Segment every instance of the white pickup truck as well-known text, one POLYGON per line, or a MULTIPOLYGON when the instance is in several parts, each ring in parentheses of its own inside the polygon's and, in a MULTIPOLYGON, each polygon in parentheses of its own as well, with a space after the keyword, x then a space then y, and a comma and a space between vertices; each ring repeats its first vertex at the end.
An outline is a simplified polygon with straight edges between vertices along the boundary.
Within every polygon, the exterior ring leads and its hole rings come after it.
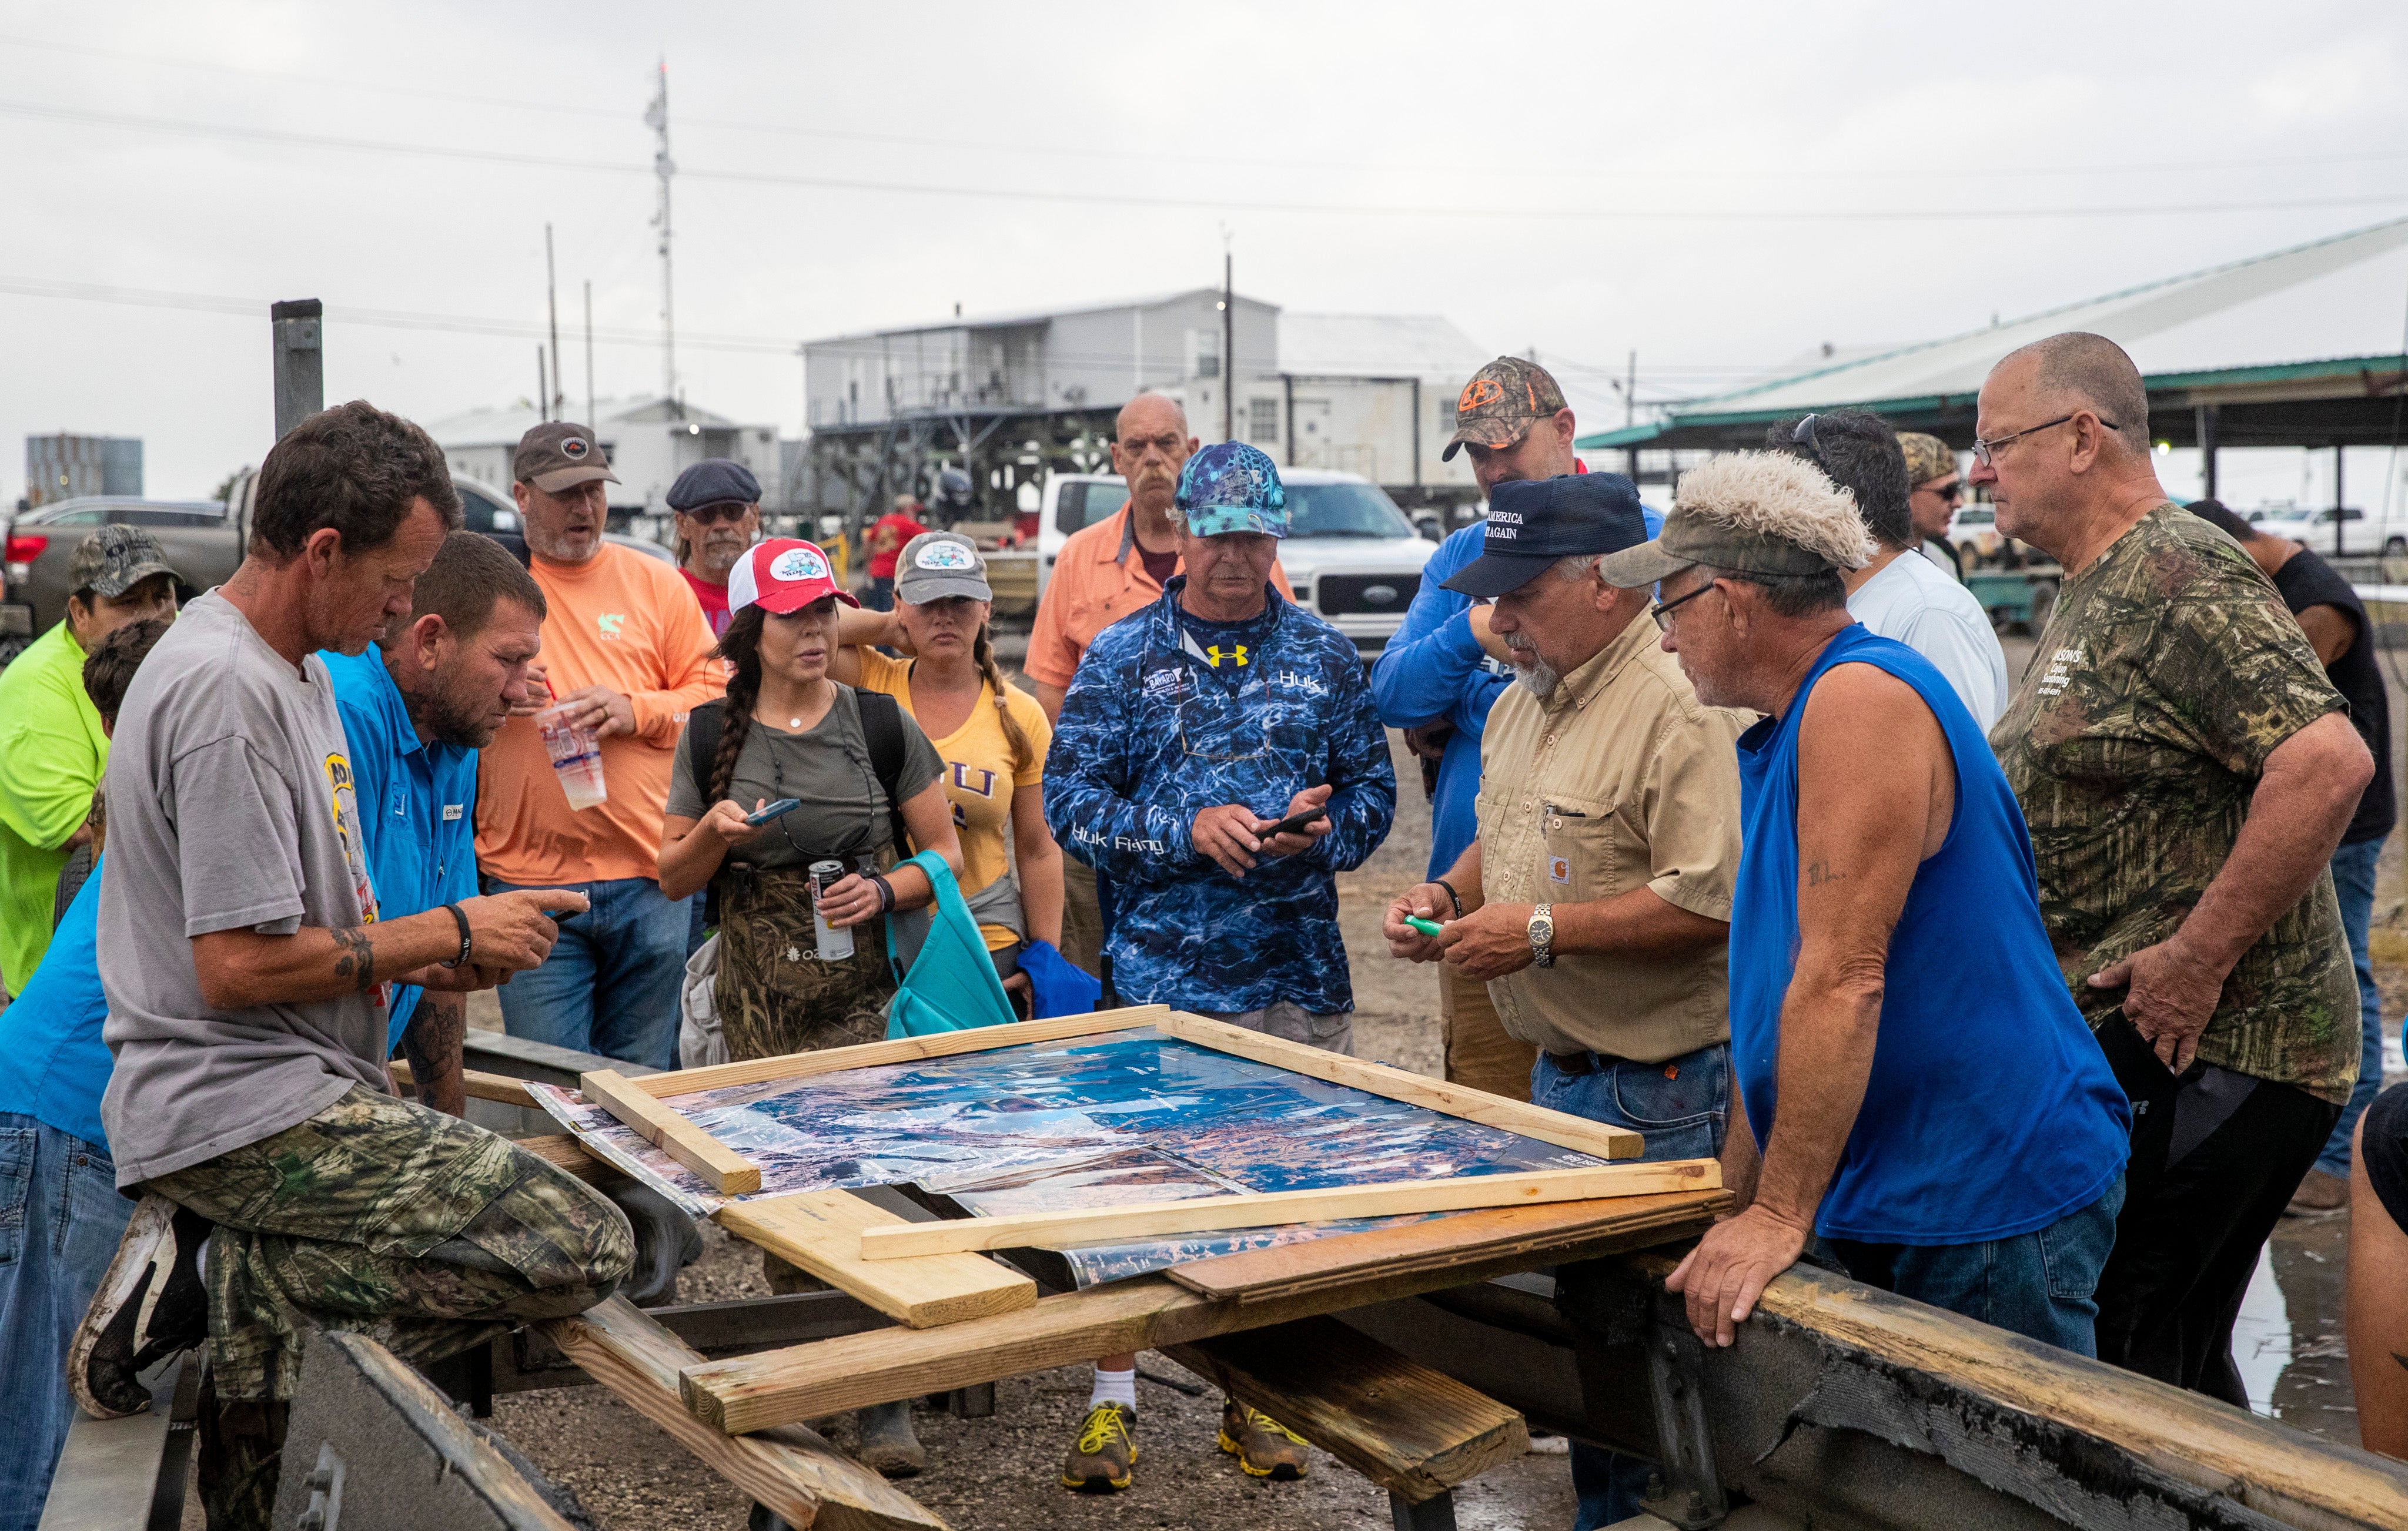
POLYGON ((2314 509, 2286 506, 2249 515, 2248 519, 2259 534, 2299 541, 2322 555, 2408 557, 2408 515, 2396 513, 2387 521, 2355 507, 2339 509, 2341 547, 2335 545, 2336 509, 2329 507, 2314 509))

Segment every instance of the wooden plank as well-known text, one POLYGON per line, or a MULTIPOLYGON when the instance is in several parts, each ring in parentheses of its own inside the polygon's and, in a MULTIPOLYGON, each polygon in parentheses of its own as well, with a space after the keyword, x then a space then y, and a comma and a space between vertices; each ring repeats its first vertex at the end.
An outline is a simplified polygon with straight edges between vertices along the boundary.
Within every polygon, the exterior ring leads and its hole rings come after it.
POLYGON ((760 1169, 659 1099, 636 1088, 634 1081, 613 1070, 598 1070, 581 1075, 580 1090, 588 1101, 604 1107, 620 1122, 695 1172, 721 1195, 741 1195, 761 1189, 760 1169))
POLYGON ((1328 1317, 1316 1317, 1169 1348, 1170 1356, 1412 1504, 1424 1502, 1526 1452, 1528 1441, 1524 1418, 1512 1409, 1328 1317))
POLYGON ((1100 1208, 1033 1212, 867 1227, 859 1236, 860 1253, 867 1260, 882 1261, 958 1252, 1128 1241, 1183 1234, 1280 1224, 1719 1189, 1719 1166, 1713 1159, 1696 1159, 1226 1195, 1100 1208))
POLYGON ((648 1075, 629 1080, 634 1088, 658 1097, 790 1079, 812 1077, 831 1072, 1059 1040, 1153 1025, 1169 1013, 1167 1006, 1154 1005, 922 1036, 648 1075))
MULTIPOLYGON (((1656 1198, 1642 1198, 1651 1208, 1634 1230, 1589 1227, 1567 1233, 1557 1245, 1513 1252, 1440 1269, 1400 1271, 1255 1302, 1211 1299, 1154 1275, 1040 1299, 1026 1309, 930 1330, 889 1328, 686 1367, 680 1385, 688 1408, 705 1421, 732 1434, 965 1386, 1109 1354, 1182 1343, 1481 1281, 1554 1261, 1592 1258, 1659 1241, 1665 1237, 1656 1198)), ((1727 1194, 1709 1191, 1698 1195, 1700 1205, 1725 1206, 1727 1194)))
MULTIPOLYGON (((526 1086, 525 1081, 509 1077, 477 1070, 463 1069, 464 1092, 466 1096, 540 1110, 542 1107, 526 1086)), ((414 1076, 408 1061, 395 1059, 388 1066, 396 1082, 415 1087, 414 1076)))
POLYGON ((1588 1233, 1647 1232, 1665 1239, 1701 1235, 1732 1202, 1728 1192, 1706 1192, 1471 1210, 1435 1220, 1251 1251, 1173 1267, 1166 1273, 1174 1282, 1210 1297, 1253 1302, 1413 1271, 1448 1269, 1471 1263, 1518 1255, 1531 1257, 1534 1264, 1568 1240, 1588 1233))
POLYGON ((1263 1063, 1608 1159, 1636 1159, 1644 1152, 1641 1135, 1380 1064, 1340 1055, 1184 1012, 1173 1012, 1154 1024, 1165 1034, 1194 1044, 1263 1063))
POLYGON ((934 1327, 1025 1308, 1037 1301, 1037 1287, 1031 1279, 976 1253, 940 1253, 912 1259, 867 1261, 861 1256, 861 1236, 866 1229, 912 1226, 905 1220, 845 1191, 832 1189, 730 1204, 715 1213, 716 1221, 735 1233, 913 1328, 934 1327))
POLYGON ((591 1155, 573 1135, 564 1133, 510 1139, 515 1146, 590 1183, 603 1184, 627 1179, 617 1167, 591 1155))
POLYGON ((733 1438, 695 1419, 679 1403, 679 1374, 703 1357, 624 1298, 614 1297, 578 1317, 549 1321, 538 1326, 570 1359, 728 1481, 796 1527, 820 1527, 829 1531, 930 1531, 946 1524, 872 1470, 841 1454, 814 1434, 798 1426, 733 1438))

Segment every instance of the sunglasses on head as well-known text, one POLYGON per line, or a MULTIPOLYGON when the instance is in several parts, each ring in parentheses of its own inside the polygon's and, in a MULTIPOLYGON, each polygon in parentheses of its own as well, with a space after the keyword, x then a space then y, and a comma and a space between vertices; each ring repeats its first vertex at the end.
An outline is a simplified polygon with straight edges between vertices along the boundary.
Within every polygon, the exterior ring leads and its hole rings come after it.
POLYGON ((753 508, 749 503, 729 501, 708 504, 677 512, 696 524, 706 527, 722 522, 739 522, 753 508))

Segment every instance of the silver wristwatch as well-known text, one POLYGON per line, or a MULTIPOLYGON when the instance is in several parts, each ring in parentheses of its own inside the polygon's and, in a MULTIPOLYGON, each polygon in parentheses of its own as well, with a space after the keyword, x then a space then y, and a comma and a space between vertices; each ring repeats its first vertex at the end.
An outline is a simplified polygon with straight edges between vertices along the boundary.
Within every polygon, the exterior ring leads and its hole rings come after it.
POLYGON ((1555 958, 1552 949, 1555 928, 1551 904, 1540 904, 1535 907, 1528 922, 1527 930, 1535 966, 1542 968, 1554 966, 1555 958))

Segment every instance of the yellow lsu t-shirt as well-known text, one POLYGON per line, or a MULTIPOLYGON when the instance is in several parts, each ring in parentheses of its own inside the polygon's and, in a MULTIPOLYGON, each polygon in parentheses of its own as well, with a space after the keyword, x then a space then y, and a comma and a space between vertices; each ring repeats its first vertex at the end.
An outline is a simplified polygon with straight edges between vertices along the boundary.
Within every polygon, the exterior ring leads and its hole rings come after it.
MULTIPOLYGON (((944 786, 961 844, 964 871, 959 884, 966 897, 984 889, 1010 870, 1006 837, 1013 794, 1019 787, 1040 785, 1052 728, 1038 702, 1026 693, 1007 683, 1004 705, 1026 739, 1026 751, 1015 752, 996 708, 992 689, 983 688, 967 721, 953 735, 930 739, 945 765, 944 786)), ((909 680, 910 663, 865 647, 858 651, 862 687, 894 696, 906 712, 913 714, 909 680)), ((982 931, 990 951, 1010 947, 1018 937, 1004 926, 982 923, 982 931)))

